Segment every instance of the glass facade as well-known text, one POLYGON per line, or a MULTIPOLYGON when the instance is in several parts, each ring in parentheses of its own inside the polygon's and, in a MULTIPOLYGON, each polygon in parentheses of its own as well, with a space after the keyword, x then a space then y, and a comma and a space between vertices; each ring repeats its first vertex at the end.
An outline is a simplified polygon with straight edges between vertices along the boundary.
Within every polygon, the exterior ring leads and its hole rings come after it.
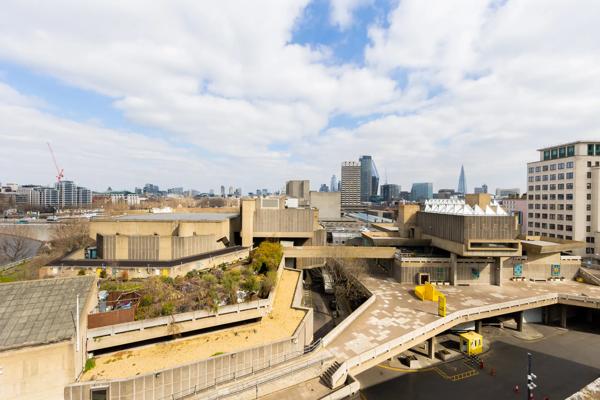
POLYGON ((364 155, 359 159, 360 163, 360 168, 361 172, 360 177, 360 185, 361 201, 364 202, 370 201, 371 197, 377 196, 379 188, 379 177, 377 169, 373 160, 371 156, 367 155, 364 155))

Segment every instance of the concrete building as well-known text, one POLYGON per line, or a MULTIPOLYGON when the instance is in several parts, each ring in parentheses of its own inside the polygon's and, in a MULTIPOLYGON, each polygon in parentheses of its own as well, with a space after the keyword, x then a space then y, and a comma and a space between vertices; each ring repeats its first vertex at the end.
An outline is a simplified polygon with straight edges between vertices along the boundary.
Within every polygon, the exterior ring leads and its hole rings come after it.
POLYGON ((320 192, 329 192, 329 186, 328 188, 327 184, 321 184, 320 188, 319 189, 320 192))
POLYGON ((411 194, 410 199, 413 201, 422 201, 433 198, 433 184, 429 182, 422 183, 413 183, 411 190, 411 194))
POLYGON ((510 188, 506 189, 498 188, 496 190, 496 198, 499 199, 513 197, 517 197, 517 199, 520 195, 520 189, 518 188, 510 188))
MULTIPOLYGON (((304 206, 308 204, 309 200, 310 184, 310 180, 291 180, 286 182, 286 193, 288 197, 297 198, 300 206, 304 206)), ((262 191, 266 193, 266 190, 262 191)))
POLYGON ((400 193, 401 189, 400 185, 394 184, 390 184, 386 183, 381 186, 381 193, 384 201, 389 202, 390 202, 399 198, 400 193))
POLYGON ((86 350, 87 314, 94 308, 96 299, 96 287, 93 276, 4 283, 0 285, 0 365, 0 397, 4 400, 14 400, 27 399, 32 400, 63 399, 64 387, 75 380, 83 370, 87 354, 86 350))
POLYGON ((505 209, 508 214, 516 217, 518 222, 520 226, 520 232, 523 236, 527 234, 527 218, 528 214, 527 207, 527 200, 526 196, 521 198, 507 198, 499 200, 500 205, 505 209))
POLYGON ((310 207, 318 209, 319 220, 326 220, 339 219, 341 216, 341 192, 320 192, 310 191, 310 207))
POLYGON ((225 248, 229 244, 239 242, 240 220, 239 213, 162 213, 158 214, 139 214, 127 215, 111 218, 103 218, 93 219, 90 223, 90 237, 96 241, 98 259, 109 260, 164 261, 179 259, 191 256, 225 248))
POLYGON ((343 210, 357 208, 355 207, 360 207, 361 201, 361 165, 359 162, 351 161, 342 162, 341 171, 341 204, 343 210))
POLYGON ((371 197, 378 195, 379 183, 379 175, 373 159, 370 155, 364 155, 359 159, 360 165, 360 200, 363 202, 371 201, 371 197))
POLYGON ((456 191, 453 189, 439 189, 437 193, 433 195, 433 198, 438 199, 449 199, 452 197, 456 196, 456 191))
POLYGON ((121 203, 125 203, 129 206, 135 206, 140 204, 140 198, 138 194, 128 193, 116 193, 112 192, 110 196, 111 200, 111 203, 116 204, 121 203))
POLYGON ((579 141, 556 146, 539 149, 539 160, 527 164, 528 188, 527 196, 528 200, 527 231, 529 235, 542 235, 555 238, 582 241, 587 243, 587 248, 577 251, 577 255, 592 255, 600 252, 595 250, 600 228, 600 159, 600 142, 587 142, 579 141))
POLYGON ((475 187, 474 189, 474 193, 477 194, 484 193, 484 194, 488 193, 488 186, 485 184, 484 184, 480 187, 475 187))
POLYGON ((92 194, 90 190, 82 187, 78 187, 73 181, 61 181, 55 184, 55 188, 58 192, 58 207, 62 208, 83 207, 89 206, 92 202, 92 194))

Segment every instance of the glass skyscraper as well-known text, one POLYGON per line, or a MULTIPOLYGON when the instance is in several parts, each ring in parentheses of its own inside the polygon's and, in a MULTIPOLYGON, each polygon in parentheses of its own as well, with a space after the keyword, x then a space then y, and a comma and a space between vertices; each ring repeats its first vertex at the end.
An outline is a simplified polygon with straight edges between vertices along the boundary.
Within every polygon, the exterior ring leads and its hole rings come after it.
POLYGON ((360 163, 360 168, 361 172, 360 177, 361 181, 360 185, 361 201, 364 202, 370 201, 371 196, 377 196, 379 187, 379 175, 377 169, 373 160, 370 155, 364 155, 359 159, 360 163))

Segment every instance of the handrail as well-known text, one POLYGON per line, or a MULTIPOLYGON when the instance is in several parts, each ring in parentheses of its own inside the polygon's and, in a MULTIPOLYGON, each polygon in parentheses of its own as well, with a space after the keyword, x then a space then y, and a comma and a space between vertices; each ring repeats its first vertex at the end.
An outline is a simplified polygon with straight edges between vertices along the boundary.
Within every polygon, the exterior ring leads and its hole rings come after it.
POLYGON ((553 293, 542 295, 484 306, 476 307, 457 311, 392 340, 366 352, 362 353, 343 362, 337 370, 332 374, 331 381, 334 383, 339 381, 350 369, 389 351, 393 348, 400 346, 416 339, 446 325, 455 325, 457 321, 473 315, 501 310, 514 307, 539 303, 549 301, 572 300, 587 302, 600 303, 600 298, 593 298, 585 296, 571 295, 553 293))
POLYGON ((34 258, 35 257, 28 257, 6 264, 0 265, 0 271, 6 271, 21 264, 30 260, 34 258))

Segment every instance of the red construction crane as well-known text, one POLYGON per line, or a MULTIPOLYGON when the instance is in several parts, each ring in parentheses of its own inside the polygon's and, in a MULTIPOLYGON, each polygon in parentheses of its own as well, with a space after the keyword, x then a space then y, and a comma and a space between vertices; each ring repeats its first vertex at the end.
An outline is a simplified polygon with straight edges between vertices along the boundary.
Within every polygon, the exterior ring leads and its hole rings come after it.
POLYGON ((57 181, 59 184, 64 176, 63 169, 59 168, 53 151, 51 146, 49 142, 47 142, 48 147, 50 151, 57 173, 57 177, 56 175, 57 181))

